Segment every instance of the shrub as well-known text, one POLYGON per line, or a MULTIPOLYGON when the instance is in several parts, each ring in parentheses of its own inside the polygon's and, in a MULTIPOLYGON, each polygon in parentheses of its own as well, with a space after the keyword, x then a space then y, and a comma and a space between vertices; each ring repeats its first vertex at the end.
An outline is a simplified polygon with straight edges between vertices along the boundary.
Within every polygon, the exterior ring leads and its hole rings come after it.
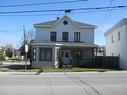
POLYGON ((3 50, 0 50, 0 61, 4 61, 5 59, 4 53, 3 50))

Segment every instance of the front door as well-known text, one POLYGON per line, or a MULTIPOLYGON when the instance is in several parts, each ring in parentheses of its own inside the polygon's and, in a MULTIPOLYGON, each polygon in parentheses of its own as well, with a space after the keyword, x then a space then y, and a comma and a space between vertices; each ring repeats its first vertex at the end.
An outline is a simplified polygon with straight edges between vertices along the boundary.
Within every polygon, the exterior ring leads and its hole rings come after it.
POLYGON ((63 53, 63 60, 64 64, 70 64, 70 51, 68 50, 64 50, 63 53))

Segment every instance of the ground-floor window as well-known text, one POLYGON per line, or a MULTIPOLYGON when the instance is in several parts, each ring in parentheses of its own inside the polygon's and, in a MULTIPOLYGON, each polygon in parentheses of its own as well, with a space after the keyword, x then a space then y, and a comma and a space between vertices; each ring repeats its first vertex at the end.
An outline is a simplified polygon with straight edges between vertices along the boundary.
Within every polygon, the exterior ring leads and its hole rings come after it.
POLYGON ((42 61, 52 61, 52 49, 50 48, 40 48, 39 51, 39 60, 42 61))
POLYGON ((32 60, 36 60, 36 48, 33 48, 32 51, 32 60))

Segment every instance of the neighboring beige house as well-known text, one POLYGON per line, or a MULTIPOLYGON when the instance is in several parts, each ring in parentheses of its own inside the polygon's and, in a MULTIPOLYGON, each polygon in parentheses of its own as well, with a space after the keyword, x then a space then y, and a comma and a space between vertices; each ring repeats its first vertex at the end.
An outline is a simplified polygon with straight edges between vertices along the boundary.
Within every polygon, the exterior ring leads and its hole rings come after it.
POLYGON ((127 18, 125 18, 121 20, 115 25, 105 33, 106 41, 106 56, 119 56, 120 58, 120 68, 125 69, 127 69, 127 18))
POLYGON ((57 68, 62 64, 71 64, 74 66, 76 66, 80 64, 84 64, 93 60, 94 58, 94 49, 95 49, 99 46, 94 44, 94 30, 96 27, 96 26, 80 22, 75 21, 71 19, 67 16, 66 15, 62 17, 62 18, 46 22, 34 24, 34 26, 36 30, 36 42, 32 44, 32 67, 37 68, 48 66, 52 67, 57 68))

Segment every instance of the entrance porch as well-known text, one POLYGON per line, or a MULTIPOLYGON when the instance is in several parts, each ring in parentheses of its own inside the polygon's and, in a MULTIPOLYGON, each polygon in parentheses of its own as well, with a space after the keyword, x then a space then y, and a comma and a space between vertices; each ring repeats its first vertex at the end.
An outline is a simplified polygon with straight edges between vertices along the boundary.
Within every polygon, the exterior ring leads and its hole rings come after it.
POLYGON ((95 51, 96 48, 96 51, 98 46, 93 44, 77 43, 62 42, 60 43, 50 42, 52 43, 38 43, 32 44, 32 67, 34 68, 51 67, 57 68, 59 67, 63 67, 63 65, 81 66, 84 66, 90 63, 90 62, 94 63, 94 58, 96 54, 95 51))
POLYGON ((96 55, 95 50, 97 49, 94 47, 61 47, 59 50, 59 58, 58 63, 59 67, 63 67, 61 66, 65 65, 80 66, 84 66, 90 63, 94 63, 94 59, 96 55))

